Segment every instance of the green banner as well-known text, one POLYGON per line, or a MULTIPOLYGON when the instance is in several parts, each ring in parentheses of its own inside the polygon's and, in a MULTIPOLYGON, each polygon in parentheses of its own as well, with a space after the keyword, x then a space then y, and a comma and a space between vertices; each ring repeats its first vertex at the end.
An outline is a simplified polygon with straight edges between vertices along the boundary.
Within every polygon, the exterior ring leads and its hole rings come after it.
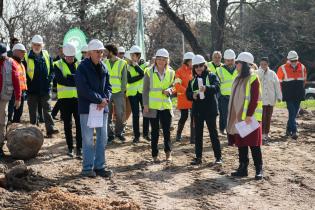
POLYGON ((72 29, 71 29, 66 33, 63 41, 63 45, 65 45, 67 43, 72 43, 76 48, 76 55, 75 57, 79 60, 81 60, 82 55, 81 52, 81 48, 85 45, 87 45, 87 39, 83 31, 78 28, 74 28, 72 29))

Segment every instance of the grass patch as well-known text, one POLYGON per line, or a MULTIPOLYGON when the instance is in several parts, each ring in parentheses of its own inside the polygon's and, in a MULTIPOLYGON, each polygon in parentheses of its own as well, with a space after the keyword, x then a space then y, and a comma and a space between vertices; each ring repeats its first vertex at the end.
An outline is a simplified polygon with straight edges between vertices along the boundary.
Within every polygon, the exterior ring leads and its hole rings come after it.
MULTIPOLYGON (((304 109, 315 110, 315 100, 305 100, 307 101, 303 101, 302 100, 301 105, 300 107, 304 109)), ((281 108, 282 109, 286 108, 286 102, 279 102, 281 103, 277 103, 276 106, 277 108, 281 108)))

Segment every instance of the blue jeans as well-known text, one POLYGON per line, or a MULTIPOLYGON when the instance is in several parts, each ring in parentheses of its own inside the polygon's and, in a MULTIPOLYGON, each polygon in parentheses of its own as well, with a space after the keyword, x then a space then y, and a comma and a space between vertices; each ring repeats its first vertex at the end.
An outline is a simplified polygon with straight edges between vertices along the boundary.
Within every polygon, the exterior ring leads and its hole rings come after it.
POLYGON ((301 101, 288 101, 286 102, 289 115, 288 121, 287 124, 287 131, 289 131, 291 133, 296 133, 297 131, 297 129, 296 118, 300 108, 300 105, 301 101))
POLYGON ((222 130, 226 129, 227 121, 228 110, 229 100, 229 96, 219 96, 218 102, 219 104, 219 110, 220 114, 219 119, 219 127, 220 131, 224 131, 222 130))
POLYGON ((108 114, 106 113, 105 112, 104 117, 103 127, 97 128, 95 128, 96 130, 96 143, 94 143, 93 134, 94 132, 94 128, 89 128, 87 125, 88 119, 88 114, 80 114, 80 118, 82 138, 83 163, 83 167, 82 171, 86 171, 104 169, 105 167, 105 148, 107 144, 107 132, 108 114))

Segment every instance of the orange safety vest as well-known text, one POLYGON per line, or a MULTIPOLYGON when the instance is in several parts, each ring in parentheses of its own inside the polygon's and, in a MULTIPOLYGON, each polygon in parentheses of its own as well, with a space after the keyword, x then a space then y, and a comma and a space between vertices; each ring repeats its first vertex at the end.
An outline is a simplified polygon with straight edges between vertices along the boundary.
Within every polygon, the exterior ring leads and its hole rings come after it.
POLYGON ((177 94, 177 108, 180 109, 191 109, 192 107, 192 101, 189 101, 186 96, 186 90, 188 86, 190 79, 191 81, 193 77, 192 75, 192 71, 187 65, 183 64, 176 72, 175 77, 175 83, 174 81, 175 90, 177 94))
POLYGON ((16 64, 18 68, 17 68, 19 76, 19 80, 21 91, 23 91, 27 90, 27 85, 26 72, 25 68, 23 64, 18 62, 15 59, 14 61, 16 64))

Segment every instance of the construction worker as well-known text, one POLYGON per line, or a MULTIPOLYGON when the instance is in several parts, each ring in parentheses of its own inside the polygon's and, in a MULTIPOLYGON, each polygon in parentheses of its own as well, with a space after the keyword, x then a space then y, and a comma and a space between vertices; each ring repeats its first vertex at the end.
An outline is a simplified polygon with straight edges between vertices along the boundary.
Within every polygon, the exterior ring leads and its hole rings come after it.
POLYGON ((53 62, 48 52, 43 49, 44 44, 43 39, 40 35, 35 35, 32 39, 32 50, 25 56, 25 60, 24 64, 27 70, 27 88, 28 86, 27 95, 27 100, 29 109, 30 121, 31 124, 37 124, 37 110, 39 102, 42 105, 47 137, 51 138, 53 134, 58 133, 58 130, 54 129, 54 123, 50 114, 49 115, 50 107, 50 96, 51 84, 53 69, 53 62))
POLYGON ((78 104, 82 137, 82 149, 83 153, 82 170, 81 175, 87 177, 96 177, 94 176, 108 177, 112 177, 112 171, 106 167, 105 151, 107 143, 107 132, 108 108, 108 104, 111 97, 111 85, 109 81, 110 80, 108 70, 102 61, 104 49, 105 49, 103 43, 96 39, 92 39, 88 45, 88 49, 90 57, 81 61, 75 75, 75 79, 77 87, 78 99, 78 104), (103 127, 91 128, 88 125, 89 113, 91 104, 97 104, 97 110, 103 110, 103 127), (94 130, 96 130, 96 140, 93 139, 94 130))
MULTIPOLYGON (((139 118, 140 112, 139 105, 143 111, 143 101, 142 99, 143 85, 144 69, 139 64, 141 56, 141 47, 134 45, 136 46, 132 46, 128 53, 130 53, 130 58, 128 68, 128 73, 127 75, 128 79, 127 90, 126 94, 128 97, 131 106, 132 114, 132 122, 134 137, 133 142, 138 143, 140 139, 140 133, 139 118)), ((149 139, 148 135, 149 131, 149 119, 144 117, 143 120, 143 137, 148 140, 149 139)))
POLYGON ((89 58, 88 47, 89 46, 85 45, 81 48, 82 58, 82 60, 86 58, 89 58))
POLYGON ((72 116, 74 117, 76 130, 76 157, 81 158, 82 139, 81 132, 80 121, 78 111, 78 106, 77 91, 75 82, 74 78, 79 62, 75 59, 76 51, 76 47, 72 44, 68 43, 63 46, 63 50, 64 58, 61 59, 55 62, 55 77, 57 84, 57 90, 58 100, 60 104, 60 107, 62 118, 64 125, 64 131, 67 144, 68 148, 67 156, 73 157, 73 149, 72 122, 72 116))
MULTIPOLYGON (((58 120, 57 115, 60 110, 60 101, 58 100, 57 93, 57 82, 55 77, 53 80, 52 98, 53 100, 57 100, 51 112, 51 115, 54 120, 58 120)), ((59 45, 58 50, 57 56, 53 59, 55 65, 56 60, 57 61, 58 61, 64 57, 63 50, 63 45, 59 45)))
POLYGON ((263 172, 262 165, 263 165, 261 149, 262 141, 262 135, 261 126, 260 126, 245 137, 241 137, 235 125, 244 120, 246 124, 250 124, 254 117, 258 122, 262 122, 262 102, 260 98, 261 95, 260 84, 258 76, 251 67, 254 62, 254 58, 252 54, 247 52, 243 52, 238 55, 236 62, 236 67, 239 74, 235 79, 232 86, 232 92, 229 104, 229 109, 227 125, 227 129, 229 145, 235 145, 238 147, 239 155, 239 168, 230 175, 237 177, 243 177, 248 176, 248 166, 249 162, 248 153, 248 147, 250 147, 256 171, 255 179, 260 181, 263 177, 263 172))
POLYGON ((203 56, 197 55, 192 59, 193 79, 189 83, 187 88, 186 93, 188 99, 193 102, 192 107, 193 116, 195 124, 195 152, 196 156, 191 163, 193 165, 200 165, 202 162, 203 140, 203 134, 204 122, 206 122, 210 136, 216 164, 222 164, 222 159, 220 142, 218 138, 218 133, 216 125, 216 120, 218 113, 217 94, 220 89, 220 83, 216 75, 207 69, 206 62, 203 56))
POLYGON ((7 52, 7 56, 12 58, 13 56, 13 48, 16 44, 20 43, 20 40, 18 38, 15 37, 11 38, 10 43, 10 49, 12 49, 7 52))
POLYGON ((208 62, 208 71, 209 69, 212 73, 216 73, 216 70, 217 68, 222 66, 223 64, 221 63, 222 57, 222 55, 220 51, 214 51, 212 55, 212 61, 210 62, 208 62))
POLYGON ((119 47, 118 48, 118 52, 117 57, 121 59, 124 59, 125 57, 125 48, 121 46, 119 47))
MULTIPOLYGON (((195 55, 191 52, 188 52, 184 54, 183 59, 183 63, 181 67, 176 71, 174 86, 175 90, 177 94, 177 109, 179 109, 181 113, 181 115, 178 124, 176 136, 176 141, 179 141, 178 142, 182 140, 182 135, 181 135, 188 117, 190 111, 192 107, 192 102, 187 99, 186 95, 186 91, 189 81, 193 78, 192 73, 192 60, 195 55)), ((190 133, 190 143, 194 144, 194 129, 193 120, 191 116, 190 133)))
POLYGON ((296 118, 300 109, 300 105, 301 101, 305 100, 305 84, 307 77, 307 71, 305 66, 299 61, 299 57, 296 51, 289 51, 287 58, 287 62, 278 68, 277 75, 281 84, 282 89, 283 101, 285 101, 287 105, 288 113, 289 116, 288 119, 286 131, 286 135, 291 137, 295 140, 298 138, 296 118))
POLYGON ((104 61, 109 72, 110 77, 110 81, 112 88, 112 96, 110 99, 109 106, 108 129, 108 139, 109 143, 114 140, 115 136, 119 138, 123 143, 126 140, 123 134, 125 118, 126 108, 125 95, 127 83, 127 62, 124 60, 117 57, 118 51, 117 47, 113 43, 105 46, 106 50, 108 54, 108 59, 104 61), (113 111, 115 108, 115 131, 113 131, 111 127, 113 116, 113 111))
POLYGON ((225 130, 226 126, 228 109, 229 99, 230 98, 232 85, 234 80, 238 74, 236 70, 235 62, 235 58, 236 56, 234 51, 230 49, 227 49, 224 53, 224 65, 221 66, 216 69, 216 73, 220 81, 220 92, 218 102, 219 100, 219 110, 220 114, 219 123, 219 129, 221 133, 221 134, 226 135, 225 130))
POLYGON ((162 48, 157 51, 155 57, 156 57, 155 62, 153 66, 146 70, 144 79, 143 92, 144 116, 150 118, 151 128, 152 128, 151 135, 151 146, 153 161, 158 163, 158 153, 159 127, 161 121, 164 139, 164 149, 166 156, 166 161, 172 161, 171 153, 172 149, 171 147, 170 130, 173 113, 172 108, 172 103, 171 96, 173 92, 172 87, 175 77, 175 73, 169 65, 169 54, 166 49, 162 48))
POLYGON ((7 57, 7 52, 6 45, 0 42, 0 160, 4 156, 3 149, 4 142, 5 138, 6 116, 6 109, 7 105, 11 98, 14 90, 15 98, 15 103, 14 105, 17 110, 21 103, 21 91, 19 81, 19 74, 18 69, 17 62, 14 62, 12 58, 7 57))
POLYGON ((24 100, 26 93, 27 88, 26 79, 26 71, 22 61, 24 58, 26 53, 26 49, 24 45, 20 43, 13 45, 12 52, 12 57, 18 68, 19 78, 20 87, 21 91, 21 103, 18 109, 17 110, 14 106, 15 102, 15 96, 14 92, 8 106, 8 121, 11 122, 16 123, 20 123, 20 120, 23 113, 24 100))

